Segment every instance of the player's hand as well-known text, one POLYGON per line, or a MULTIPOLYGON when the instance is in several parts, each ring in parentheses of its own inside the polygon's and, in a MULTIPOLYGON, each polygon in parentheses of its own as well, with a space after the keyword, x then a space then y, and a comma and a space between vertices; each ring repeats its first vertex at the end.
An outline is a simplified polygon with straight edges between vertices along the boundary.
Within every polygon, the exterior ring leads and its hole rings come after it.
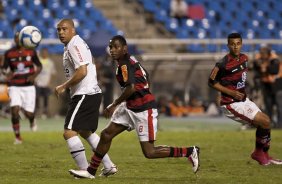
POLYGON ((34 83, 35 79, 35 77, 36 76, 32 75, 28 77, 27 80, 29 82, 34 83))
POLYGON ((111 103, 108 107, 107 105, 107 109, 106 107, 104 111, 104 115, 106 118, 110 118, 114 111, 115 111, 116 107, 116 105, 112 103, 112 105, 111 103))
POLYGON ((232 95, 236 100, 240 100, 240 101, 244 99, 245 95, 246 94, 241 93, 238 91, 234 91, 234 94, 232 95))
POLYGON ((64 90, 66 90, 64 85, 60 85, 56 87, 54 93, 55 91, 55 95, 57 96, 58 99, 60 95, 66 91, 64 90))

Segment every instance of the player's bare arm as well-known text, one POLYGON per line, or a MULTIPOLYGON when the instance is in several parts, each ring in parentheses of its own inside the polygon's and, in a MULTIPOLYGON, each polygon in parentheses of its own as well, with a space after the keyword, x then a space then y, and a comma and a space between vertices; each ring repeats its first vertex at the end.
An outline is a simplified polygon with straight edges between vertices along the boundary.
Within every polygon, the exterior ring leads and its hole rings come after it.
POLYGON ((239 91, 229 89, 223 86, 219 83, 214 83, 216 84, 212 85, 213 88, 217 90, 230 96, 231 96, 237 100, 243 100, 245 96, 244 94, 239 92, 239 91))
POLYGON ((35 73, 27 78, 27 81, 32 82, 34 82, 35 79, 39 74, 42 70, 42 66, 36 66, 36 68, 35 73))
POLYGON ((76 70, 73 76, 68 80, 64 83, 60 85, 55 88, 55 93, 58 98, 62 93, 64 93, 66 89, 71 87, 77 84, 84 79, 84 78, 87 74, 87 65, 83 65, 81 66, 77 69, 76 70))
POLYGON ((113 113, 115 109, 118 105, 124 101, 129 97, 135 92, 135 89, 134 84, 132 84, 127 86, 126 86, 122 92, 122 94, 111 104, 104 110, 104 116, 107 118, 109 118, 113 113))

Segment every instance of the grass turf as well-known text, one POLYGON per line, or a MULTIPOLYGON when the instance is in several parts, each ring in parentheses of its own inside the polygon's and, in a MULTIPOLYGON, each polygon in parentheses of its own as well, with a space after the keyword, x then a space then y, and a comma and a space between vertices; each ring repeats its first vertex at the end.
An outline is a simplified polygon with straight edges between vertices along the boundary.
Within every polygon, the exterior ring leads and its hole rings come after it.
MULTIPOLYGON (((282 175, 282 166, 278 166, 272 165, 264 167, 259 165, 254 161, 250 159, 250 154, 254 146, 254 130, 238 131, 240 125, 225 119, 208 119, 204 120, 198 119, 172 119, 160 118, 160 127, 161 131, 158 132, 156 145, 187 146, 198 144, 201 148, 201 167, 199 172, 196 176, 192 171, 191 166, 185 158, 169 158, 150 160, 143 157, 135 132, 125 132, 114 139, 109 153, 112 159, 119 169, 118 174, 108 178, 96 177, 95 181, 84 179, 76 180, 68 174, 68 169, 75 168, 75 164, 70 155, 66 144, 62 137, 62 133, 63 119, 38 120, 39 131, 34 133, 29 131, 27 120, 22 121, 22 135, 25 142, 21 145, 13 145, 14 137, 10 127, 9 119, 0 119, 0 184, 12 184, 16 183, 27 184, 62 184, 66 183, 70 184, 77 183, 128 183, 136 184, 167 183, 197 183, 201 184, 252 183, 274 184, 281 183, 282 175)), ((276 157, 282 158, 282 131, 278 130, 272 130, 272 145, 270 153, 276 157)), ((102 118, 98 131, 105 127, 106 121, 102 118)), ((92 155, 89 146, 85 144, 88 159, 92 155)))

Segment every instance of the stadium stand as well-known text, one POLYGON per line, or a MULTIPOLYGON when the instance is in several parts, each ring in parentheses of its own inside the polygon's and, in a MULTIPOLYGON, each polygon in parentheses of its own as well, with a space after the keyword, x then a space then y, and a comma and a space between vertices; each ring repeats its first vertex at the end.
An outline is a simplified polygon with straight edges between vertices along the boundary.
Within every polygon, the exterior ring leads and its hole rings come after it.
MULTIPOLYGON (((71 0, 67 1, 53 0, 44 1, 38 0, 16 0, 12 1, 6 0, 2 0, 3 11, 4 15, 0 19, 0 38, 13 38, 14 32, 27 25, 33 25, 39 28, 43 34, 43 38, 48 39, 57 38, 55 27, 58 20, 62 18, 73 18, 75 21, 78 33, 86 40, 90 39, 90 37, 96 34, 98 29, 100 32, 104 32, 110 35, 114 35, 118 33, 117 29, 110 20, 105 18, 99 9, 94 6, 91 0, 79 0, 81 1, 71 0)), ((62 53, 62 44, 58 45, 48 45, 48 48, 51 53, 62 53)))
MULTIPOLYGON (((223 0, 212 1, 206 0, 186 0, 189 6, 188 11, 189 19, 183 19, 185 26, 178 25, 177 21, 169 16, 170 1, 154 0, 137 0, 144 8, 148 12, 152 13, 156 21, 163 23, 168 31, 173 32, 178 39, 193 38, 201 39, 212 38, 210 39, 219 38, 225 38, 227 34, 232 31, 240 32, 243 36, 243 38, 252 39, 254 38, 259 39, 282 39, 282 27, 281 23, 282 9, 282 1, 278 0, 269 0, 265 1, 249 0, 248 1, 238 0, 231 1, 223 0)), ((200 45, 189 45, 186 50, 193 52, 203 52, 206 48, 200 45)), ((274 49, 279 53, 282 53, 282 46, 276 45, 274 49)), ((214 52, 216 47, 209 44, 208 49, 209 52, 214 52)), ((251 47, 247 47, 243 50, 250 51, 251 47)))

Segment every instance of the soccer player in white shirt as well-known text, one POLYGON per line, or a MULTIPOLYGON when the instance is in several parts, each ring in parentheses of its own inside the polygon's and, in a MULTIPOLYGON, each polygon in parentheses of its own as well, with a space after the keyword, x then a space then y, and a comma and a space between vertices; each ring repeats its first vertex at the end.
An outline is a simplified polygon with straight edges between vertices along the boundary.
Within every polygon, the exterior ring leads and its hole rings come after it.
MULTIPOLYGON (((67 143, 72 156, 80 170, 86 170, 88 166, 88 162, 85 153, 85 149, 78 135, 84 138, 89 143, 93 150, 95 150, 100 138, 95 132, 97 128, 99 115, 99 108, 101 103, 102 93, 97 80, 96 68, 92 60, 92 54, 87 44, 76 33, 73 20, 69 19, 61 19, 57 25, 57 33, 60 40, 65 46, 64 48, 63 63, 66 80, 63 84, 59 85, 55 88, 55 92, 58 97, 68 89, 70 89, 71 100, 65 120, 64 131, 63 135, 67 143)), ((101 174, 103 176, 108 176, 116 173, 117 169, 107 154, 103 159, 104 168, 101 174)))

